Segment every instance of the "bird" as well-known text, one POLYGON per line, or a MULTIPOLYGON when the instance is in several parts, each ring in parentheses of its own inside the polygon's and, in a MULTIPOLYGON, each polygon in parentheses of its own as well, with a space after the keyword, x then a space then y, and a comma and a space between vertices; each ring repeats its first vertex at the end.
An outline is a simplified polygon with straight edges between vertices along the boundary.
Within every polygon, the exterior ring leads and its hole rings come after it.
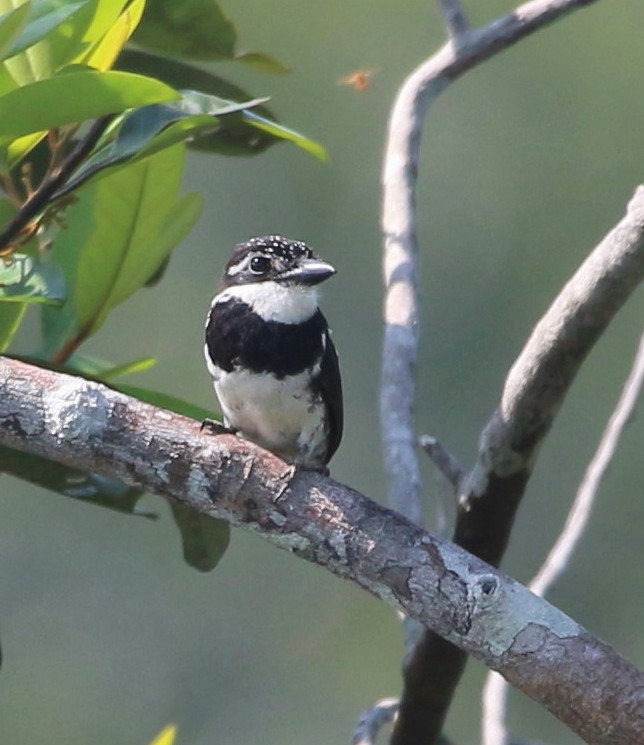
MULTIPOLYGON (((206 362, 222 412, 224 430, 235 433, 272 452, 295 467, 328 474, 328 463, 340 445, 343 431, 343 394, 338 357, 327 321, 318 305, 319 284, 335 274, 336 270, 303 241, 288 239, 278 234, 251 238, 235 246, 224 268, 221 281, 206 318, 204 351, 206 362)), ((222 426, 208 419, 204 424, 216 430, 222 426)))

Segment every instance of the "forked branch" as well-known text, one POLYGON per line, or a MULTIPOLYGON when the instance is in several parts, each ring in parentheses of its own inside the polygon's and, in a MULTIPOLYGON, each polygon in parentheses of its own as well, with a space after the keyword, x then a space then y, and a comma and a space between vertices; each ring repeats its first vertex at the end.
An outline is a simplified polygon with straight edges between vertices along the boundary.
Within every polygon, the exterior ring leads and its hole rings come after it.
POLYGON ((644 674, 557 609, 453 544, 435 538, 421 528, 348 487, 316 473, 297 471, 271 454, 233 435, 216 436, 199 433, 200 423, 127 397, 100 384, 36 367, 0 357, 0 443, 84 470, 115 478, 255 532, 283 548, 359 585, 501 672, 515 685, 536 699, 593 745, 640 745, 644 736, 644 674), (590 681, 579 687, 578 680, 590 681))

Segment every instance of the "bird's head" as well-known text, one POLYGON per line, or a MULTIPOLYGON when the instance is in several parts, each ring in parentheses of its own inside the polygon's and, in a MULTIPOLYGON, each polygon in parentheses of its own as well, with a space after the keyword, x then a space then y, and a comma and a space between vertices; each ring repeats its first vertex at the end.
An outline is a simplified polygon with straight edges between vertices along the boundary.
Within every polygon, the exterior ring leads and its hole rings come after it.
POLYGON ((253 238, 236 246, 224 269, 222 280, 222 289, 265 282, 272 282, 287 286, 311 287, 331 277, 336 271, 332 265, 322 260, 308 245, 301 241, 291 240, 278 235, 269 235, 253 238))

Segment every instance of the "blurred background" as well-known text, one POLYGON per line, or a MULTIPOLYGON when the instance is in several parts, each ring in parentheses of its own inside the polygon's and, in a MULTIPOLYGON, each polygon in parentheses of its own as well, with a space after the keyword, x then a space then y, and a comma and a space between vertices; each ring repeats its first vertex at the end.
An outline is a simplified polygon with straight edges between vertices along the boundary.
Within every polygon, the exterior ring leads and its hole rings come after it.
MULTIPOLYGON (((259 537, 235 530, 228 552, 215 572, 203 576, 183 563, 178 534, 163 500, 147 496, 142 505, 160 516, 156 521, 113 513, 51 494, 4 476, 0 504, 0 628, 4 657, 0 681, 1 741, 21 745, 146 744, 168 721, 179 724, 178 745, 347 744, 359 712, 379 697, 399 694, 402 636, 394 612, 364 592, 280 551, 259 537)), ((578 12, 474 70, 448 90, 429 113, 425 129, 418 196, 423 298, 417 410, 418 433, 434 433, 468 465, 474 457, 478 434, 494 407, 506 372, 539 316, 594 245, 623 214, 626 203, 644 176, 644 6, 637 0, 599 3, 578 12)), ((377 424, 381 297, 379 220, 381 159, 388 111, 403 77, 443 42, 442 23, 432 2, 233 0, 222 3, 236 24, 243 47, 271 52, 294 69, 289 76, 267 76, 226 63, 216 69, 255 95, 269 95, 281 121, 322 142, 331 157, 325 165, 287 143, 249 159, 191 155, 184 188, 204 191, 206 207, 197 227, 174 254, 162 284, 124 303, 84 349, 116 363, 150 354, 160 363, 132 381, 213 407, 213 393, 202 357, 203 320, 230 246, 253 235, 275 232, 306 240, 338 268, 338 276, 326 285, 323 303, 341 356, 347 410, 344 442, 333 462, 333 476, 380 501, 385 495, 377 424), (337 84, 338 79, 365 68, 374 71, 365 90, 337 84)), ((550 600, 636 663, 644 664, 642 527, 644 523, 644 425, 640 408, 607 475, 587 534, 550 600)), ((532 577, 558 530, 630 367, 644 316, 642 291, 621 312, 584 366, 546 443, 517 521, 504 569, 523 582, 532 577)), ((477 743, 483 666, 471 662, 448 721, 447 733, 460 745, 477 743)), ((520 735, 563 745, 581 742, 522 694, 512 693, 509 725, 520 735)), ((513 1, 464 2, 476 24, 511 10, 513 1)), ((449 503, 448 492, 428 463, 422 462, 429 518, 437 499, 449 503)), ((38 346, 36 314, 17 351, 32 351, 38 346)))

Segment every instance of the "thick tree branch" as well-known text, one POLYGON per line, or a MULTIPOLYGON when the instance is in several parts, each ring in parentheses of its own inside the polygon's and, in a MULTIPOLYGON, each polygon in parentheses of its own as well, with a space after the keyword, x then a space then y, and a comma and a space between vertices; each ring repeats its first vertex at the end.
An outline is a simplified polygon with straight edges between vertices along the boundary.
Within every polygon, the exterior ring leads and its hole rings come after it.
MULTIPOLYGON (((466 488, 460 493, 454 542, 497 567, 506 548, 516 512, 533 468, 538 449, 583 361, 608 324, 644 277, 644 187, 640 186, 628 206, 626 215, 593 251, 565 287, 539 323, 509 373, 499 406, 482 435, 478 460, 465 482, 466 488)), ((418 645, 405 670, 405 689, 394 734, 395 745, 410 745, 422 741, 421 734, 430 731, 434 739, 438 736, 450 701, 466 662, 466 655, 429 630, 418 645)))
MULTIPOLYGON (((635 359, 619 400, 606 426, 595 454, 588 466, 571 507, 564 527, 539 571, 529 584, 529 588, 540 597, 544 597, 566 568, 586 528, 603 477, 612 461, 625 428, 635 410, 644 382, 644 334, 640 339, 635 359)), ((505 726, 505 714, 508 690, 506 680, 494 673, 489 673, 483 691, 483 716, 482 745, 505 745, 511 741, 505 726)))
POLYGON ((112 477, 254 531, 283 548, 361 586, 501 672, 511 682, 546 707, 592 745, 638 745, 644 737, 644 674, 557 609, 453 544, 441 541, 395 512, 381 507, 351 488, 315 473, 298 471, 266 451, 232 435, 215 436, 199 433, 199 423, 128 397, 99 384, 0 357, 0 444, 37 454, 71 466, 112 477))
MULTIPOLYGON (((416 452, 413 409, 415 389, 414 378, 418 341, 417 257, 418 253, 415 210, 415 188, 419 164, 422 127, 428 107, 451 82, 470 69, 573 10, 592 4, 596 0, 535 0, 523 4, 512 13, 480 29, 469 30, 458 4, 441 0, 440 5, 451 36, 450 41, 411 74, 400 89, 390 117, 383 172, 383 203, 382 224, 384 239, 383 267, 385 287, 381 409, 382 435, 385 466, 389 479, 389 504, 416 521, 420 516, 420 482, 416 452)), ((403 697, 391 745, 414 745, 434 743, 441 730, 450 701, 465 664, 465 656, 430 632, 425 637, 406 669, 403 697)), ((461 503, 461 511, 455 539, 475 553, 482 548, 488 561, 498 563, 504 551, 515 511, 530 471, 511 466, 512 473, 504 473, 502 483, 496 483, 497 471, 480 462, 471 475, 461 503), (478 500, 478 509, 465 514, 484 487, 491 498, 478 500), (498 531, 490 523, 500 515, 498 531)), ((481 450, 483 458, 489 454, 500 427, 495 423, 485 431, 489 446, 481 450)), ((571 377, 554 398, 560 403, 571 377)), ((584 356, 577 355, 573 375, 584 356)), ((532 433, 540 443, 544 433, 532 433)), ((557 406, 545 417, 551 421, 557 406)), ((530 457, 537 452, 533 446, 530 457)))

